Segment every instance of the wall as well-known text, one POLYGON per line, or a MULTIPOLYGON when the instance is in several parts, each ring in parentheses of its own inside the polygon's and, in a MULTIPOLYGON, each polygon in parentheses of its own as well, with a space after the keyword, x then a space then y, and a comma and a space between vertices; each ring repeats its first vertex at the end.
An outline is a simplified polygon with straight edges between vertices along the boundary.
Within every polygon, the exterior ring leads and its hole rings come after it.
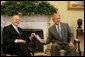
POLYGON ((58 12, 61 16, 61 21, 67 23, 71 26, 77 26, 77 21, 80 17, 83 21, 83 25, 82 26, 84 29, 84 10, 68 10, 67 6, 67 2, 69 1, 47 1, 55 7, 58 8, 58 12))

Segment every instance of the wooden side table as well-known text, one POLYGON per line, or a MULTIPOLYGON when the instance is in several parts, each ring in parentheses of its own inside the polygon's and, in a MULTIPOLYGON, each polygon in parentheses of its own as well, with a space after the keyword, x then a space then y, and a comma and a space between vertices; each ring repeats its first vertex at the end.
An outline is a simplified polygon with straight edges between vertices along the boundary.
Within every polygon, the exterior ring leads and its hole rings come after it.
POLYGON ((78 31, 76 32, 77 36, 76 34, 76 40, 75 38, 74 42, 76 49, 78 46, 78 53, 80 57, 81 55, 81 46, 83 45, 80 45, 84 42, 83 38, 84 40, 84 32, 82 31, 78 31))
MULTIPOLYGON (((79 39, 75 39, 74 41, 75 47, 76 49, 78 45, 78 55, 81 56, 80 44, 80 40, 79 39)), ((76 53, 76 55, 77 55, 77 54, 76 53)))

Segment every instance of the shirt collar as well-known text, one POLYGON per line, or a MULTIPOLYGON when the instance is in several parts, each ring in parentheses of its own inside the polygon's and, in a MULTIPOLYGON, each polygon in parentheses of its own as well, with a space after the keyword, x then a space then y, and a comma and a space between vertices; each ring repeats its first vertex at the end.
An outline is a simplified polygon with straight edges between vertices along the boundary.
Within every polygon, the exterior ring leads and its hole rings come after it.
POLYGON ((12 26, 16 29, 18 27, 16 26, 12 24, 12 26))
MULTIPOLYGON (((58 25, 55 24, 57 31, 58 29, 58 25)), ((59 27, 61 31, 61 27, 59 23, 59 27)))
POLYGON ((56 28, 59 26, 60 28, 60 24, 58 25, 55 24, 56 28))

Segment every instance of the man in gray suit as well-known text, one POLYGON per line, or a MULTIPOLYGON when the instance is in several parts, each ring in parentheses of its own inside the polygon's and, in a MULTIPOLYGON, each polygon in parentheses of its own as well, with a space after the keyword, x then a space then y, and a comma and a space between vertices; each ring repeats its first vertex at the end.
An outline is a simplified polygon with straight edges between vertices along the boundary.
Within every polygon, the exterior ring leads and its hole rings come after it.
POLYGON ((72 34, 68 25, 68 24, 60 22, 60 15, 59 14, 55 14, 54 16, 53 14, 53 20, 55 24, 48 29, 48 37, 46 41, 42 39, 41 43, 47 44, 51 42, 52 42, 51 51, 51 56, 59 56, 59 52, 61 49, 68 50, 70 51, 70 55, 73 56, 75 56, 75 48, 73 43, 72 42, 72 37, 71 39, 72 35, 72 34))

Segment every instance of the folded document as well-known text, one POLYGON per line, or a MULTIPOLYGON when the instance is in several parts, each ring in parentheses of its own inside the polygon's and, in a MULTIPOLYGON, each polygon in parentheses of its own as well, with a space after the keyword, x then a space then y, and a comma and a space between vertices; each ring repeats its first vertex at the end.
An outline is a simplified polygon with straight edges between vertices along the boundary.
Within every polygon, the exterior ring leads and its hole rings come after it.
POLYGON ((35 36, 41 43, 41 37, 39 35, 35 35, 35 36))

